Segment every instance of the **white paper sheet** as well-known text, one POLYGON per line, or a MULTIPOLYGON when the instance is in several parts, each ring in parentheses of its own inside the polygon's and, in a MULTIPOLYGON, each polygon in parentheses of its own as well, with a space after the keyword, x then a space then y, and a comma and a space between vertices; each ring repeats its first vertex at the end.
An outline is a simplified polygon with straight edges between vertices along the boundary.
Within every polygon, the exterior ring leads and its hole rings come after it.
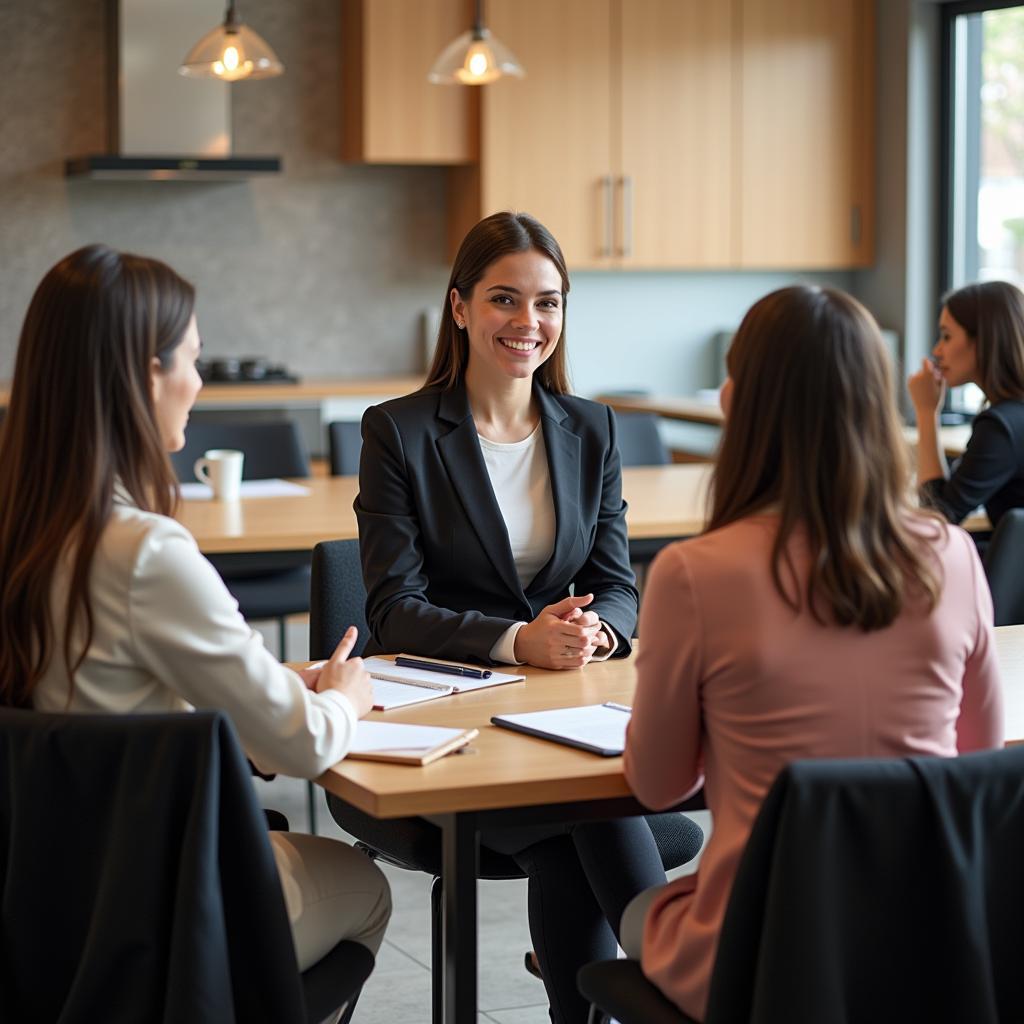
POLYGON ((630 717, 629 709, 610 704, 592 705, 496 716, 501 720, 556 741, 565 741, 572 745, 578 745, 620 752, 624 751, 626 730, 630 717))
MULTIPOLYGON (((240 485, 240 499, 305 496, 310 493, 309 488, 281 479, 268 479, 242 481, 240 485)), ((212 489, 207 485, 196 482, 188 482, 180 484, 182 498, 191 501, 213 501, 212 489)))
POLYGON ((351 749, 353 753, 369 753, 385 751, 417 753, 431 750, 455 738, 464 732, 460 729, 362 720, 357 723, 355 739, 351 749))

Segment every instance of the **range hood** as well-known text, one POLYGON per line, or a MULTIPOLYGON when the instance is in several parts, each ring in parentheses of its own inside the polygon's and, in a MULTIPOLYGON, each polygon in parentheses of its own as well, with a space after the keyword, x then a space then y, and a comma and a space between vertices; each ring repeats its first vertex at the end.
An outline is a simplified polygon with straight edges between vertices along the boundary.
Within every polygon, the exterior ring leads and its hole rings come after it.
POLYGON ((230 120, 231 85, 222 81, 187 78, 177 73, 182 57, 222 14, 222 4, 215 0, 110 0, 108 63, 108 153, 72 157, 65 162, 67 176, 112 180, 237 180, 281 171, 280 157, 232 155, 230 120))

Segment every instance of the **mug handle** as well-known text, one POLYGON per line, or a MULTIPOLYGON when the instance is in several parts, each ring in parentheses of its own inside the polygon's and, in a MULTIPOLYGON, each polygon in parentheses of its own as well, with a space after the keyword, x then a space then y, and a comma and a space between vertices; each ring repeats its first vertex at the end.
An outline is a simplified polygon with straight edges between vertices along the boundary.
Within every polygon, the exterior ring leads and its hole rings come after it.
POLYGON ((193 468, 194 474, 199 481, 211 487, 213 486, 210 478, 208 469, 209 463, 205 458, 201 457, 195 461, 193 468))

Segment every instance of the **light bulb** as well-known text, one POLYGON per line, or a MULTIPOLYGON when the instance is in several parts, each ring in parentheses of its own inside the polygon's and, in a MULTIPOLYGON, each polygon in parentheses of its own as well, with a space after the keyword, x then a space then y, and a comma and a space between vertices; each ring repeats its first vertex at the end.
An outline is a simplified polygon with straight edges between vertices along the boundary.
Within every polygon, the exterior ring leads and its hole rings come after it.
POLYGON ((468 69, 471 74, 477 77, 483 75, 487 68, 488 63, 486 55, 477 51, 469 57, 468 64, 468 69))
POLYGON ((223 64, 226 69, 230 71, 235 71, 239 65, 239 54, 237 49, 234 45, 230 45, 225 48, 223 56, 223 64))
POLYGON ((216 75, 221 76, 223 75, 225 71, 224 64, 219 59, 213 63, 213 70, 216 75))

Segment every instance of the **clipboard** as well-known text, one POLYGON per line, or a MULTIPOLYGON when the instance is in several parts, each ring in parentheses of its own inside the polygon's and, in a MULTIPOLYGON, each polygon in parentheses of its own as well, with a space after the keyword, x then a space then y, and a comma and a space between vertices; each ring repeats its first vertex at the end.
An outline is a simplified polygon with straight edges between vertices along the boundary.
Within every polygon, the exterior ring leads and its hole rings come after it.
POLYGON ((609 703, 514 714, 493 716, 490 721, 497 726, 586 751, 605 757, 620 756, 625 750, 625 733, 631 713, 630 707, 609 702, 609 703))
POLYGON ((376 721, 361 720, 357 724, 356 737, 346 759, 366 760, 423 766, 464 748, 478 736, 478 729, 467 730, 376 721))

